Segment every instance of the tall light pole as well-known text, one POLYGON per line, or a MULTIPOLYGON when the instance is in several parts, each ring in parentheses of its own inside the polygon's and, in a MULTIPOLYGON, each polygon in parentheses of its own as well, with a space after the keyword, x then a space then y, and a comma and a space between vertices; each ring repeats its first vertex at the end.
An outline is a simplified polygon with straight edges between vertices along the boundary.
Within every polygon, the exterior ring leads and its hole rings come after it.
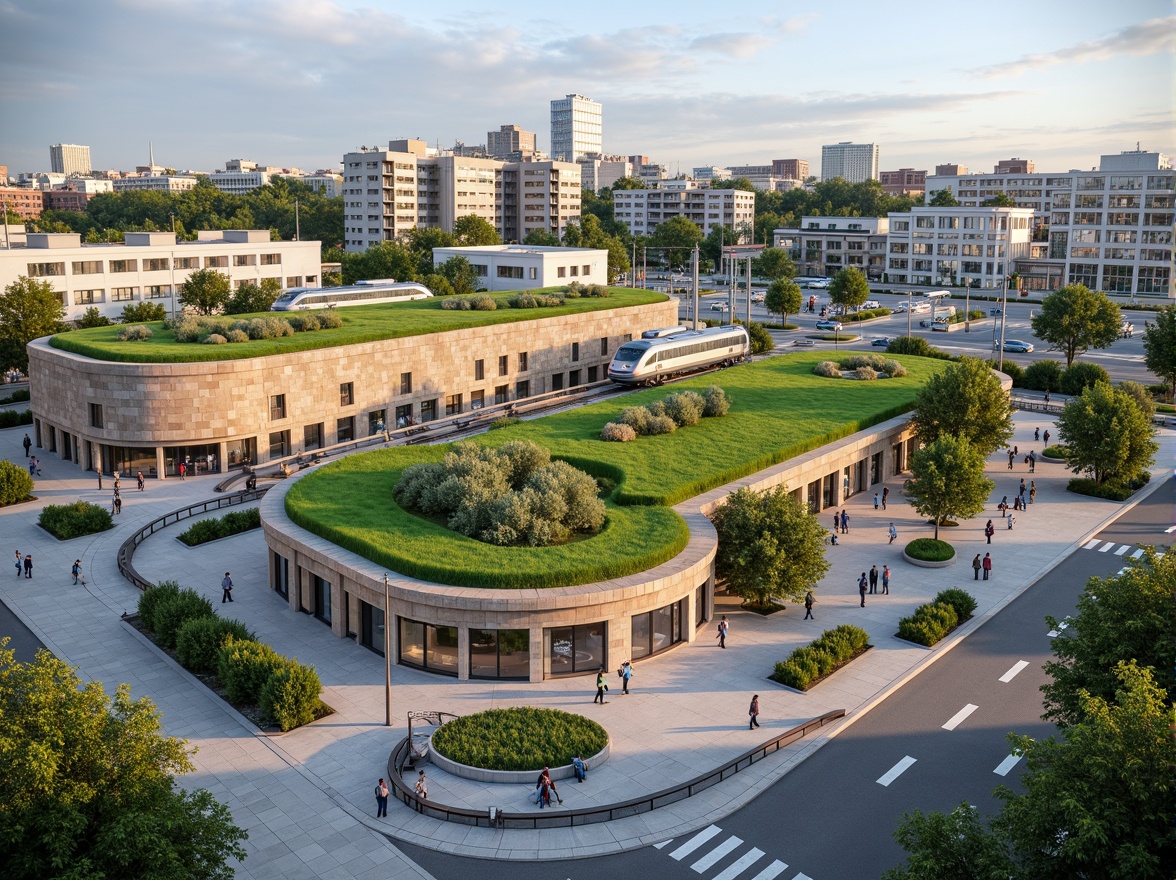
POLYGON ((907 317, 907 336, 910 337, 911 333, 911 304, 912 291, 908 290, 907 317))
POLYGON ((965 326, 965 332, 970 332, 970 278, 965 277, 966 299, 964 322, 965 326))
POLYGON ((298 199, 295 199, 296 226, 294 241, 300 241, 300 228, 299 205, 298 199))
POLYGON ((1003 348, 1005 337, 1005 326, 1007 315, 1007 296, 1008 276, 1002 270, 1002 293, 1001 324, 998 369, 1003 372, 1003 348))
POLYGON ((385 692, 386 710, 385 727, 392 727, 392 710, 391 661, 391 647, 390 628, 391 624, 390 587, 388 574, 384 573, 383 579, 385 604, 384 609, 384 644, 385 666, 385 692))

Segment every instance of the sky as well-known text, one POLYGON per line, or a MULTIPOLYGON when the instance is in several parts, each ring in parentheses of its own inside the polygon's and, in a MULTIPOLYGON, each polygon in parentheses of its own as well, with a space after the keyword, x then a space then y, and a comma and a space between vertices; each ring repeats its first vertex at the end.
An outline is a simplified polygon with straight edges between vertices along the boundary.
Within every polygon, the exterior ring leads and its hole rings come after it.
POLYGON ((821 145, 844 141, 880 143, 881 170, 958 163, 981 172, 1010 157, 1032 159, 1040 172, 1095 167, 1101 154, 1141 148, 1176 156, 1173 103, 1176 20, 1170 0, 996 0, 983 4, 938 0, 742 1, 731 6, 695 0, 573 3, 323 0, 0 0, 0 162, 16 173, 48 169, 51 143, 89 144, 95 169, 129 169, 147 163, 150 142, 158 165, 212 172, 234 157, 280 167, 337 168, 344 152, 412 136, 443 147, 486 143, 486 131, 514 123, 537 133, 540 150, 550 148, 549 102, 574 92, 603 103, 604 152, 647 155, 677 174, 701 165, 766 164, 777 158, 804 158, 819 173, 821 145))

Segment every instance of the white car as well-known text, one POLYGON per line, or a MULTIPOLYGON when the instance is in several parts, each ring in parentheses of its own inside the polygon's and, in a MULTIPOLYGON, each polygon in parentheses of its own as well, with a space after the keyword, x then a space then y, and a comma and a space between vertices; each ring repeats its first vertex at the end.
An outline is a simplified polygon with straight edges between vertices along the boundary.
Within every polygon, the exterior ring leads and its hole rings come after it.
POLYGON ((1004 342, 1003 351, 1023 353, 1032 353, 1035 347, 1030 343, 1020 340, 1013 340, 1011 339, 1004 342))
POLYGON ((716 311, 725 312, 729 311, 729 304, 725 302, 715 302, 711 304, 710 309, 712 311, 716 311))
POLYGON ((881 304, 877 301, 871 300, 867 300, 862 304, 861 308, 867 310, 873 310, 881 308, 881 304))

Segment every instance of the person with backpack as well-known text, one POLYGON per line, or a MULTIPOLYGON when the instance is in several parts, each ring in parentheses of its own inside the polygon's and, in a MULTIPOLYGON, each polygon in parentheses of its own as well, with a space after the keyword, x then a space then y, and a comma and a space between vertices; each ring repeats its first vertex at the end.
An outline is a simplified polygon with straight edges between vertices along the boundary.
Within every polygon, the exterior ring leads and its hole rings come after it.
POLYGON ((630 661, 626 659, 619 670, 619 674, 622 680, 622 695, 629 695, 629 683, 633 673, 633 667, 630 661))
POLYGON ((389 790, 385 782, 384 778, 379 778, 375 791, 375 795, 377 802, 377 811, 376 818, 387 817, 387 806, 389 790))
POLYGON ((729 628, 729 623, 726 616, 724 614, 717 625, 717 633, 716 637, 719 641, 719 647, 725 649, 726 645, 725 644, 729 628))
POLYGON ((73 564, 71 570, 74 585, 77 585, 82 572, 81 563, 80 559, 77 559, 73 564))

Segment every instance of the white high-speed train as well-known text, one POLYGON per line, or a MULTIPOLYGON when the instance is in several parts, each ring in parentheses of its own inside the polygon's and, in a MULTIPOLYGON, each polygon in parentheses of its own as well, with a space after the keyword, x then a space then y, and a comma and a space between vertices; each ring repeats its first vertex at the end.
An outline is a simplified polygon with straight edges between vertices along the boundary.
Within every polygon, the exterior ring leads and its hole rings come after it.
POLYGON ((424 299, 432 296, 431 292, 420 284, 408 282, 396 282, 392 279, 359 281, 353 285, 330 288, 315 288, 305 287, 291 288, 278 297, 271 307, 272 311, 288 311, 390 303, 424 299))
POLYGON ((717 365, 728 365, 746 360, 750 353, 750 340, 747 332, 742 326, 727 325, 691 331, 684 328, 667 336, 637 339, 624 344, 616 352, 609 366, 608 378, 616 383, 628 385, 648 385, 659 384, 671 377, 717 365))

